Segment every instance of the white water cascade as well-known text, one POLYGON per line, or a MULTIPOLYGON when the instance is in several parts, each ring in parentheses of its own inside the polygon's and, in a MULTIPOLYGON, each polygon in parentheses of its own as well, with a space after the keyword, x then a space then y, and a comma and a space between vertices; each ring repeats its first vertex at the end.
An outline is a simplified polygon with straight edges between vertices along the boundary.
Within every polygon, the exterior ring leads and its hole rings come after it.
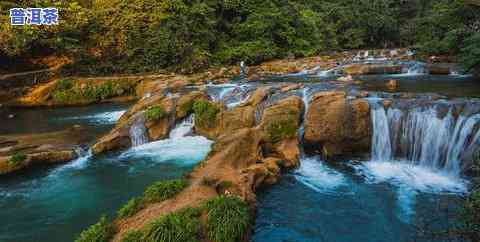
POLYGON ((145 123, 145 117, 142 115, 136 119, 130 128, 129 132, 131 141, 133 147, 142 145, 148 142, 149 141, 144 123, 145 123))
POLYGON ((374 161, 390 161, 396 159, 406 160, 411 164, 426 167, 455 175, 460 175, 462 168, 462 161, 479 149, 480 145, 480 114, 475 114, 468 116, 461 114, 455 119, 452 108, 442 117, 434 106, 430 107, 415 108, 408 110, 403 110, 392 108, 385 110, 382 105, 372 108, 371 116, 373 125, 373 133, 371 154, 374 161))
POLYGON ((170 139, 174 139, 184 137, 192 133, 192 132, 194 125, 194 120, 195 118, 193 114, 184 119, 181 123, 178 123, 174 129, 170 132, 169 137, 170 139))

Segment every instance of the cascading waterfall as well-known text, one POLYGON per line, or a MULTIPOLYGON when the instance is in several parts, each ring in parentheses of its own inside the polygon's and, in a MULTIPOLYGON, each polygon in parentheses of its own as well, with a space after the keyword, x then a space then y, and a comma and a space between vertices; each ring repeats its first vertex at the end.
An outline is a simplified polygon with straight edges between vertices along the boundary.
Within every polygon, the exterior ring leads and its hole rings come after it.
MULTIPOLYGON (((305 123, 308 109, 309 105, 310 97, 309 89, 308 87, 304 87, 302 91, 302 99, 304 104, 304 108, 303 119, 300 127, 298 131, 298 136, 301 142, 303 142, 304 130, 305 123)), ((302 156, 303 154, 303 145, 299 146, 302 147, 302 156)))
POLYGON ((192 114, 184 119, 181 123, 178 123, 174 129, 170 132, 169 137, 170 139, 174 139, 184 137, 192 132, 194 125, 194 115, 192 114))
POLYGON ((142 145, 148 142, 149 141, 144 123, 145 123, 145 117, 142 115, 136 119, 130 128, 129 132, 131 141, 133 147, 142 145))
POLYGON ((371 154, 374 161, 390 161, 396 158, 401 159, 405 159, 414 165, 419 165, 452 174, 459 175, 462 169, 462 161, 479 149, 480 135, 480 114, 476 114, 468 116, 460 114, 458 118, 454 117, 452 108, 442 117, 434 106, 429 107, 415 108, 406 111, 390 107, 387 111, 382 105, 374 105, 371 114, 373 126, 373 133, 371 154))

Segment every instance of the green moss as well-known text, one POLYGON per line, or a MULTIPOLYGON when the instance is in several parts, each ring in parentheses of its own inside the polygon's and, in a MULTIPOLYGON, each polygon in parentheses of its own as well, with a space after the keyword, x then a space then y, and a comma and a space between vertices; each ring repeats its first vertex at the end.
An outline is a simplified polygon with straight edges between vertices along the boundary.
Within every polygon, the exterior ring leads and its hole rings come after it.
POLYGON ((102 216, 99 221, 95 224, 91 226, 80 234, 79 238, 76 239, 75 242, 108 242, 111 237, 112 237, 114 233, 114 229, 112 225, 110 223, 105 216, 102 216))
POLYGON ((193 109, 195 114, 195 120, 196 124, 197 124, 204 127, 212 127, 214 126, 216 117, 219 111, 220 111, 218 107, 217 107, 213 104, 207 101, 203 100, 198 100, 200 101, 195 101, 193 105, 193 109))
POLYGON ((133 216, 135 214, 143 208, 145 204, 144 203, 143 198, 131 198, 117 213, 119 218, 125 218, 133 216))
POLYGON ((236 197, 219 196, 206 202, 205 206, 207 210, 207 224, 208 238, 213 241, 220 242, 229 242, 242 241, 251 223, 251 219, 248 206, 245 202, 236 197))
POLYGON ((143 242, 143 233, 140 231, 133 231, 126 233, 123 237, 121 241, 122 242, 143 242))
POLYGON ((280 120, 271 122, 267 127, 267 131, 270 138, 272 142, 276 143, 283 139, 287 139, 296 137, 297 131, 297 127, 296 122, 290 119, 283 119, 285 120, 280 120))
POLYGON ((145 116, 148 121, 156 121, 166 116, 166 112, 164 111, 162 107, 158 106, 152 106, 154 107, 149 107, 145 112, 145 116))
POLYGON ((28 157, 24 154, 20 153, 15 153, 17 154, 12 155, 8 161, 8 164, 11 166, 15 167, 21 164, 21 162, 25 161, 27 158, 28 157))
POLYGON ((144 193, 144 201, 152 203, 156 202, 160 202, 168 199, 173 197, 185 188, 189 184, 184 180, 173 180, 169 181, 164 181, 158 182, 148 187, 144 193))
POLYGON ((133 91, 133 83, 128 81, 123 80, 113 81, 111 80, 103 82, 99 84, 95 84, 88 82, 81 85, 76 84, 71 80, 61 80, 57 82, 57 86, 52 94, 53 101, 57 103, 89 102, 94 102, 99 101, 118 96, 125 95, 130 95, 133 91))
POLYGON ((148 242, 195 242, 200 241, 199 239, 201 231, 201 224, 199 219, 200 213, 200 209, 187 208, 177 212, 166 215, 148 225, 143 232, 143 237, 141 241, 148 242))

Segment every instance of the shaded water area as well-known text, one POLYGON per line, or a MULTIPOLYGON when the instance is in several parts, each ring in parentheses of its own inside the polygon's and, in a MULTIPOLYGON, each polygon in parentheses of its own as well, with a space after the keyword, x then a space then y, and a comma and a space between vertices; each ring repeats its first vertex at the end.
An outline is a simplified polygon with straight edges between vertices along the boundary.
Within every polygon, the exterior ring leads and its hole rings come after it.
MULTIPOLYGON (((170 139, 149 143, 124 151, 92 158, 87 151, 84 156, 64 165, 40 168, 0 178, 0 217, 6 222, 0 229, 0 242, 20 241, 24 242, 43 241, 59 242, 72 241, 83 229, 96 222, 102 213, 114 218, 117 210, 131 198, 140 195, 146 187, 159 180, 178 178, 189 172, 196 163, 204 158, 210 149, 212 142, 202 137, 186 136, 192 128, 192 122, 185 122, 180 124, 172 131, 170 139)), ((21 124, 30 123, 29 119, 38 115, 42 131, 58 129, 75 123, 85 125, 92 132, 98 131, 94 136, 107 132, 125 109, 115 105, 96 107, 71 108, 52 110, 19 111, 15 119, 21 124), (46 113, 45 119, 40 118, 46 113)), ((18 125, 15 130, 23 132, 31 131, 31 127, 18 125)))

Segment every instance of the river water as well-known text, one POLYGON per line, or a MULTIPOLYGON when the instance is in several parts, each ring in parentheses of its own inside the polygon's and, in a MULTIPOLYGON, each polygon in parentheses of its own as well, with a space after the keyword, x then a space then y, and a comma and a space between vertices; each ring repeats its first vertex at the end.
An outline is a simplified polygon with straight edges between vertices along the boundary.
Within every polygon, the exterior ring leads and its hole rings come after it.
MULTIPOLYGON (((280 241, 377 242, 432 241, 418 236, 417 228, 425 228, 435 230, 447 228, 456 222, 450 215, 458 209, 462 198, 468 191, 469 181, 458 173, 464 158, 457 154, 479 145, 472 141, 479 124, 473 121, 467 122, 477 111, 466 113, 462 124, 456 132, 457 120, 443 120, 447 115, 431 115, 412 106, 402 106, 401 132, 425 128, 432 122, 431 132, 441 133, 450 138, 434 146, 422 146, 421 142, 435 142, 434 138, 425 136, 405 137, 405 142, 416 143, 415 151, 396 152, 398 136, 391 130, 397 120, 394 115, 388 116, 389 110, 372 110, 372 117, 377 123, 372 125, 377 139, 370 155, 333 161, 303 155, 300 168, 286 174, 277 185, 264 189, 258 193, 258 207, 253 242, 280 241), (441 151, 435 162, 429 163, 431 152, 441 151), (466 128, 472 130, 467 139, 461 135, 466 128), (468 141, 461 142, 461 137, 468 141)), ((178 124, 168 139, 151 143, 139 142, 138 146, 128 150, 92 158, 85 149, 83 157, 64 165, 39 168, 13 176, 0 177, 0 216, 5 223, 0 228, 0 242, 25 242, 42 241, 57 242, 72 241, 83 229, 96 222, 103 213, 113 217, 118 209, 133 196, 140 195, 146 187, 156 181, 181 177, 206 156, 213 142, 201 137, 189 136, 193 123, 191 118, 178 124)), ((107 132, 129 105, 107 104, 98 106, 51 109, 7 110, 0 111, 0 134, 56 131, 78 124, 87 128, 92 140, 107 132), (16 118, 8 119, 8 114, 14 114, 16 118)), ((231 108, 245 100, 259 83, 207 86, 213 99, 223 101, 231 108)), ((305 82, 309 90, 300 90, 299 95, 310 95, 316 91, 335 88, 350 89, 342 84, 329 82, 325 77, 301 75, 269 80, 271 84, 279 81, 305 82)), ((430 87, 427 91, 449 96, 457 81, 478 89, 478 85, 463 77, 449 77, 448 81, 443 81, 448 88, 430 87)), ((363 78, 363 89, 378 92, 390 92, 381 84, 391 76, 384 76, 380 78, 363 78)), ((415 92, 415 86, 408 84, 413 81, 437 83, 430 76, 420 75, 400 80, 400 86, 409 92, 415 92)), ((464 93, 453 91, 452 97, 474 97, 479 93, 468 88, 464 93)))

